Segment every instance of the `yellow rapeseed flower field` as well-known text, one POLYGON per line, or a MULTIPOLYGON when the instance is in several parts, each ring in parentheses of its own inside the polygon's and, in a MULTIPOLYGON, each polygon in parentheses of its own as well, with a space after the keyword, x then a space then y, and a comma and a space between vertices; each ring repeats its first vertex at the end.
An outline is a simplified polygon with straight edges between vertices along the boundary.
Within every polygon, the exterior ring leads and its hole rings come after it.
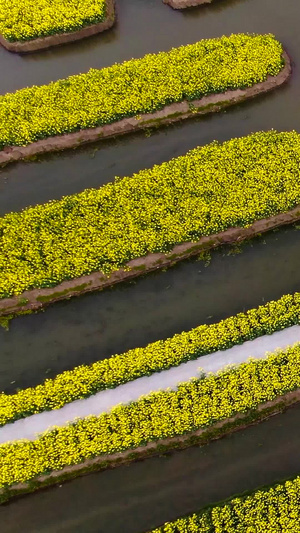
POLYGON ((215 422, 231 417, 236 413, 245 413, 263 403, 300 386, 299 364, 300 360, 300 344, 286 350, 272 354, 265 360, 254 360, 243 364, 233 369, 210 375, 204 378, 180 384, 177 391, 163 391, 150 394, 131 404, 117 406, 109 413, 104 413, 98 417, 91 416, 69 425, 46 432, 34 441, 23 440, 0 445, 0 487, 5 487, 15 483, 28 481, 41 473, 62 469, 66 466, 80 463, 85 460, 103 454, 110 454, 144 445, 148 442, 191 432, 196 429, 208 427, 215 422))
POLYGON ((76 31, 88 25, 98 23, 103 21, 106 15, 106 0, 21 0, 0 0, 0 34, 7 40, 11 42, 20 41, 25 41, 60 33, 76 31))
POLYGON ((216 142, 190 151, 186 155, 103 186, 98 190, 88 189, 81 193, 9 214, 0 219, 0 298, 17 295, 28 289, 54 286, 65 280, 72 279, 99 270, 107 274, 117 270, 133 258, 144 256, 149 253, 166 252, 176 244, 188 241, 197 241, 200 237, 220 232, 234 226, 247 226, 259 219, 287 211, 300 203, 300 135, 295 132, 278 133, 272 131, 258 133, 221 143, 216 142))
POLYGON ((236 497, 223 504, 210 507, 210 509, 170 522, 164 524, 148 533, 247 533, 300 533, 300 476, 293 479, 266 489, 258 490, 246 496, 236 497))
POLYGON ((165 340, 160 340, 149 344, 145 347, 132 349, 120 355, 116 355, 89 365, 83 365, 64 372, 38 386, 21 390, 15 394, 0 394, 0 425, 33 414, 48 410, 57 409, 74 400, 87 397, 103 389, 112 388, 144 375, 172 367, 206 354, 238 344, 265 334, 268 334, 300 322, 300 292, 292 295, 285 295, 277 300, 228 318, 217 323, 209 325, 201 325, 187 332, 183 332, 165 340))
MULTIPOLYGON (((219 93, 230 89, 245 88, 265 80, 268 75, 275 76, 283 69, 282 45, 271 35, 256 35, 238 34, 214 39, 206 39, 199 42, 156 54, 149 54, 140 59, 134 59, 99 70, 91 69, 88 73, 76 75, 42 86, 33 86, 0 97, 0 150, 11 145, 24 146, 43 138, 114 122, 122 118, 155 111, 173 102, 179 102, 185 99, 192 100, 211 93, 219 93)), ((4 14, 9 13, 9 0, 6 0, 8 4, 4 14)), ((86 0, 81 5, 85 8, 86 0)))

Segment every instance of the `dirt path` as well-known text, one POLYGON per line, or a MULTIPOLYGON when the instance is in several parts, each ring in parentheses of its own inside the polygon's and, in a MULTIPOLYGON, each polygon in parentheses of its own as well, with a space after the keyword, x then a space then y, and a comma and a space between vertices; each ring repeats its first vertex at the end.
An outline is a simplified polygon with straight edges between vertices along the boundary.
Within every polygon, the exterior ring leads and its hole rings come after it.
POLYGON ((175 390, 180 382, 184 382, 199 376, 199 372, 214 373, 231 365, 238 365, 246 361, 251 357, 258 359, 264 359, 268 353, 273 352, 278 348, 283 349, 300 341, 300 326, 296 325, 269 335, 265 335, 222 351, 218 351, 160 372, 156 372, 149 376, 141 377, 112 389, 106 389, 87 398, 74 401, 59 409, 47 411, 18 420, 13 423, 9 423, 0 428, 0 443, 21 439, 35 440, 39 434, 54 426, 61 426, 66 425, 78 418, 82 418, 92 415, 98 416, 102 413, 107 412, 120 403, 124 404, 136 401, 143 395, 148 395, 152 392, 170 388, 175 390))

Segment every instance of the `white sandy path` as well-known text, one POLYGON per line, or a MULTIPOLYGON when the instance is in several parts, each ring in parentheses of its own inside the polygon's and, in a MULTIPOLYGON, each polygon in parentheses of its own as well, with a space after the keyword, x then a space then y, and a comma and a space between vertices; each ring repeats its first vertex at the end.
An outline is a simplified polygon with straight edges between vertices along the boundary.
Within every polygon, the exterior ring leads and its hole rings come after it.
POLYGON ((206 373, 215 372, 230 365, 237 365, 246 361, 251 357, 262 359, 266 357, 268 352, 273 352, 278 348, 283 349, 300 341, 300 326, 296 325, 269 335, 265 335, 223 351, 218 351, 161 372, 157 372, 149 376, 139 378, 115 388, 104 390, 88 398, 74 401, 57 410, 43 412, 5 425, 0 430, 0 443, 25 438, 33 440, 41 433, 53 426, 62 426, 79 418, 83 418, 89 415, 98 415, 109 410, 120 403, 124 404, 137 400, 144 395, 167 388, 176 389, 178 384, 198 376, 201 371, 206 373))

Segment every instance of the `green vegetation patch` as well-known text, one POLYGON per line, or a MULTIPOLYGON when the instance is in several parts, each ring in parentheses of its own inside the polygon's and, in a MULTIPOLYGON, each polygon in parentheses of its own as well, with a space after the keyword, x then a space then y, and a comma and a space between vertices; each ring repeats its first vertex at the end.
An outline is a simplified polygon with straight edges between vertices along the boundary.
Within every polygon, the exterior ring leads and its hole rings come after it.
POLYGON ((88 189, 81 193, 9 214, 0 219, 0 298, 16 295, 32 288, 54 287, 64 280, 73 279, 99 270, 106 274, 116 271, 132 259, 141 257, 153 252, 167 252, 177 244, 189 241, 196 241, 203 236, 220 232, 234 226, 247 226, 260 219, 288 211, 300 203, 300 135, 295 132, 278 133, 271 131, 257 133, 220 144, 216 142, 189 152, 184 156, 105 185, 98 190, 88 189))
POLYGON ((62 291, 57 291, 50 294, 37 296, 36 300, 45 303, 50 302, 54 300, 58 299, 62 296, 70 295, 75 292, 84 290, 91 283, 83 283, 80 285, 68 288, 62 291))
POLYGON ((227 371, 214 375, 180 384, 177 391, 163 391, 150 394, 138 401, 116 407, 111 412, 85 418, 67 426, 62 426, 44 433, 35 441, 24 440, 0 445, 0 487, 6 487, 15 483, 28 481, 40 474, 63 468, 103 454, 111 454, 145 445, 149 442, 190 433, 201 428, 206 428, 218 421, 224 420, 238 413, 247 413, 268 400, 272 400, 286 392, 300 387, 299 365, 300 361, 300 346, 296 345, 288 350, 271 354, 267 360, 254 360, 227 371))
POLYGON ((300 521, 300 476, 280 484, 276 484, 267 489, 258 490, 247 495, 237 497, 199 512, 167 523, 148 533, 202 533, 249 532, 279 533, 298 532, 300 521))
POLYGON ((183 332, 165 340, 161 340, 149 344, 145 347, 132 349, 120 355, 116 355, 89 365, 83 365, 57 375, 54 379, 47 379, 44 383, 34 387, 21 390, 15 394, 0 394, 0 425, 43 411, 61 408, 65 404, 91 395, 104 389, 112 388, 145 375, 149 375, 157 371, 161 371, 218 350, 223 350, 251 339, 280 330, 300 322, 300 292, 293 295, 286 295, 276 301, 272 301, 266 304, 210 325, 202 325, 187 332, 183 332))
MULTIPOLYGON (((20 4, 20 0, 0 0, 0 33, 4 38, 10 42, 21 41, 26 41, 59 33, 72 32, 77 31, 86 26, 102 22, 106 16, 106 0, 23 0, 20 4)), ((21 112, 22 106, 20 99, 17 111, 21 112)), ((23 99, 23 105, 27 105, 23 99)))
POLYGON ((283 69, 282 45, 271 35, 254 35, 238 34, 225 37, 203 40, 191 45, 175 48, 170 51, 147 55, 140 59, 135 59, 100 70, 91 69, 88 73, 72 76, 46 85, 27 88, 0 97, 0 150, 7 146, 23 146, 47 137, 111 123, 123 118, 156 111, 173 102, 180 102, 185 99, 192 100, 211 93, 220 93, 229 89, 246 88, 263 81, 270 75, 275 76, 283 69))

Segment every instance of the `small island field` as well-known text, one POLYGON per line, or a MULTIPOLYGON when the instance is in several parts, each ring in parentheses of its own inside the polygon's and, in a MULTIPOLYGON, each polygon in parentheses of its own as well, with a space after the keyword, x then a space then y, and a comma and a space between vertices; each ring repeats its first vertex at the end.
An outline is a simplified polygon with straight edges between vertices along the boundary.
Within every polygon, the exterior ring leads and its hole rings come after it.
POLYGON ((234 243, 300 219, 299 161, 300 157, 300 135, 295 132, 269 132, 257 133, 220 144, 216 142, 197 148, 178 158, 106 185, 97 190, 88 189, 82 193, 6 215, 0 221, 0 314, 4 315, 41 308, 49 303, 86 292, 104 288, 124 280, 139 276, 153 270, 169 266, 183 259, 225 243, 234 243))
POLYGON ((70 42, 94 35, 108 29, 113 25, 115 18, 114 0, 84 0, 80 3, 76 0, 54 0, 50 2, 46 0, 25 0, 20 9, 18 0, 11 0, 8 7, 6 0, 0 0, 0 43, 8 50, 12 52, 23 53, 31 52, 70 42))
POLYGON ((82 144, 143 129, 147 129, 191 117, 212 112, 270 91, 286 82, 291 73, 291 63, 281 44, 271 35, 234 34, 228 37, 201 40, 197 43, 146 56, 99 70, 91 69, 87 74, 80 74, 45 85, 26 88, 0 97, 0 165, 42 153, 73 148, 82 144))

